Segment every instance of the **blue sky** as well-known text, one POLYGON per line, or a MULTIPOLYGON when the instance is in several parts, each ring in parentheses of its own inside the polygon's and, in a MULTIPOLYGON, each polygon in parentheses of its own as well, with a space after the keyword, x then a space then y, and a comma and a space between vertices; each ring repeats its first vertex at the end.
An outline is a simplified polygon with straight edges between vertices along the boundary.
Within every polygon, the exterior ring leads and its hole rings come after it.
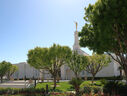
MULTIPOLYGON (((52 45, 54 43, 62 45, 66 45, 72 48, 74 41, 75 21, 79 22, 78 23, 78 30, 80 31, 85 23, 84 18, 83 20, 84 14, 84 8, 88 6, 90 2, 92 5, 97 0, 0 0, 0 51, 0 61, 1 61, 5 60, 10 62, 13 63, 25 62, 27 59, 27 54, 29 49, 33 49, 37 46, 44 47, 48 47, 52 45)), ((85 48, 86 49, 82 49, 89 54, 92 52, 85 48)))

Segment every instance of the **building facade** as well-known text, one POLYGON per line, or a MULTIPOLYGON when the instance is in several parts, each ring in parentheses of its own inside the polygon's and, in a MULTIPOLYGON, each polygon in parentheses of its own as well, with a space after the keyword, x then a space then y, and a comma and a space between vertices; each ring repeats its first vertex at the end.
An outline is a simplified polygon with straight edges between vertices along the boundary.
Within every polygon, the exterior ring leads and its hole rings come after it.
POLYGON ((31 79, 34 78, 39 78, 40 74, 40 71, 32 67, 28 64, 25 62, 20 62, 22 63, 14 64, 15 65, 18 67, 18 70, 11 76, 15 79, 23 79, 27 78, 31 79))
MULTIPOLYGON (((50 79, 52 78, 51 74, 47 71, 46 70, 42 70, 40 74, 40 70, 38 70, 32 67, 28 64, 26 62, 22 62, 22 63, 15 64, 18 68, 19 70, 13 74, 13 78, 16 78, 14 79, 18 78, 20 79, 25 77, 26 75, 26 78, 38 78, 43 76, 44 79, 50 79)), ((106 77, 119 76, 120 74, 119 69, 118 71, 119 64, 113 60, 112 61, 108 66, 103 68, 102 70, 97 73, 96 77, 106 77)), ((61 67, 61 79, 65 80, 69 80, 73 78, 74 77, 75 77, 73 72, 66 64, 62 66, 61 67)), ((74 34, 75 39, 74 40, 73 51, 77 51, 78 53, 78 54, 86 56, 89 56, 89 54, 88 54, 82 50, 81 49, 79 44, 78 35, 77 26, 77 22, 76 25, 76 30, 74 34)), ((82 71, 80 75, 82 76, 80 77, 88 76, 86 77, 90 77, 93 76, 89 73, 85 71, 82 71)))
MULTIPOLYGON (((110 61, 112 61, 109 65, 105 67, 100 71, 97 73, 95 77, 108 77, 119 76, 120 74, 119 69, 118 71, 119 64, 115 61, 113 59, 110 61)), ((88 54, 82 50, 81 49, 79 43, 78 35, 77 26, 77 22, 76 25, 76 30, 74 34, 75 39, 74 40, 73 51, 77 51, 78 53, 78 54, 86 56, 89 56, 89 54, 88 54)), ((71 78, 75 77, 73 71, 71 71, 69 67, 67 65, 63 65, 61 68, 61 78, 64 79, 73 79, 71 78)), ((85 76, 89 77, 93 76, 91 74, 85 71, 82 71, 80 75, 81 77, 85 77, 85 76)))

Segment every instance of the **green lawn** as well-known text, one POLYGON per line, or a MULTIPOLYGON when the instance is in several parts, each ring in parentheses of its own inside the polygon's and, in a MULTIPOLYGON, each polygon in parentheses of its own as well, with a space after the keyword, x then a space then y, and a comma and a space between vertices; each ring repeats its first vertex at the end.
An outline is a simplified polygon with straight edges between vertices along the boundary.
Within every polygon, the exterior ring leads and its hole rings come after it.
MULTIPOLYGON (((57 83, 56 91, 57 90, 59 90, 63 92, 71 91, 75 90, 71 87, 73 86, 71 85, 67 82, 59 82, 61 83, 57 83)), ((51 89, 53 88, 53 82, 45 82, 43 83, 38 83, 36 87, 36 88, 40 88, 38 89, 43 88, 45 89, 46 88, 46 84, 48 84, 50 90, 51 89)), ((88 86, 91 85, 91 81, 84 81, 81 85, 80 87, 83 88, 84 86, 88 86)), ((102 86, 101 85, 100 81, 94 81, 94 84, 98 86, 98 85, 102 86)))
MULTIPOLYGON (((59 82, 61 83, 57 83, 56 91, 57 90, 59 90, 65 92, 71 90, 71 86, 72 87, 68 82, 59 82)), ((38 83, 36 87, 36 88, 40 88, 38 89, 43 88, 45 89, 47 84, 48 84, 49 89, 52 89, 53 87, 53 82, 45 82, 43 83, 38 83)))
MULTIPOLYGON (((92 82, 90 81, 85 81, 79 86, 82 88, 85 86, 93 85, 92 84, 92 82)), ((103 86, 99 80, 98 81, 94 81, 94 85, 97 86, 103 86)))

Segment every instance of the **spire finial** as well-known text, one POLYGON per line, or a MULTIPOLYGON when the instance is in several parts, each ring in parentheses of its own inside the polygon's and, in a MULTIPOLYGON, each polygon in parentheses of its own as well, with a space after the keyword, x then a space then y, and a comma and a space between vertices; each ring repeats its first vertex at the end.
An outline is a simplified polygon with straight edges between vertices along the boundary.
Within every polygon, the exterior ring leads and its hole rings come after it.
POLYGON ((79 23, 75 22, 76 26, 76 31, 77 33, 77 28, 78 24, 79 23))

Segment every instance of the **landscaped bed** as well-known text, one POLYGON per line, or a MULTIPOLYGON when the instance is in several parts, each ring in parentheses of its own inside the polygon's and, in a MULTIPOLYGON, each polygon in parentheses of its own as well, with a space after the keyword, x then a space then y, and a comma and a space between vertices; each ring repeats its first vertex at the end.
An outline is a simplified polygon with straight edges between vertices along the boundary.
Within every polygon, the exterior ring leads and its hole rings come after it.
MULTIPOLYGON (((0 88, 0 96, 4 95, 2 96, 4 96, 8 94, 10 94, 9 96, 42 96, 44 95, 46 91, 45 92, 46 88, 46 85, 48 85, 48 90, 49 88, 48 92, 51 94, 48 96, 74 96, 74 94, 75 92, 73 87, 71 87, 73 86, 68 83, 70 82, 63 82, 57 83, 57 86, 55 90, 53 90, 53 82, 46 82, 42 83, 38 83, 35 88, 27 88, 23 89, 11 88, 0 88)), ((84 81, 81 85, 81 87, 82 89, 84 85, 88 85, 91 84, 91 81, 84 81)), ((99 82, 98 80, 95 84, 99 82)))
MULTIPOLYGON (((74 89, 73 89, 71 84, 68 83, 70 82, 59 82, 58 84, 57 82, 57 87, 55 88, 64 92, 70 91, 74 91, 74 89)), ((47 84, 50 90, 51 89, 53 88, 53 82, 45 82, 43 83, 38 83, 36 86, 37 89, 40 88, 38 89, 43 88, 45 89, 47 84)), ((86 86, 92 85, 92 82, 90 81, 85 81, 79 86, 82 88, 84 88, 86 86)), ((103 84, 100 84, 102 83, 98 80, 99 81, 94 81, 94 85, 99 86, 103 86, 103 84)))
MULTIPOLYGON (((72 96, 74 96, 75 90, 72 86, 72 85, 68 83, 70 82, 63 82, 57 83, 57 86, 55 90, 53 90, 53 82, 45 82, 43 83, 38 83, 36 87, 38 90, 38 88, 42 88, 46 89, 46 85, 48 85, 48 88, 51 95, 56 96, 56 95, 61 96, 71 96, 69 95, 67 94, 74 94, 72 96)), ((97 94, 100 90, 100 93, 102 93, 102 89, 103 85, 100 81, 95 81, 92 85, 92 82, 90 81, 84 81, 80 86, 80 90, 82 94, 85 93, 86 94, 90 94, 93 89, 94 94, 97 94)))
MULTIPOLYGON (((46 96, 76 96, 75 93, 75 91, 71 84, 68 82, 63 82, 57 83, 57 86, 55 90, 53 90, 53 82, 45 82, 43 83, 38 83, 35 88, 26 88, 22 89, 10 88, 0 88, 0 96, 45 96, 45 93, 46 94, 47 94, 46 88, 46 85, 48 85, 48 95, 47 95, 46 96)), ((112 96, 115 96, 116 96, 117 93, 117 96, 121 96, 125 96, 127 87, 124 83, 117 81, 108 81, 102 80, 100 81, 94 81, 93 85, 91 82, 92 81, 84 81, 80 86, 80 94, 82 95, 78 95, 78 96, 105 96, 111 96, 111 94, 116 94, 112 96)))

